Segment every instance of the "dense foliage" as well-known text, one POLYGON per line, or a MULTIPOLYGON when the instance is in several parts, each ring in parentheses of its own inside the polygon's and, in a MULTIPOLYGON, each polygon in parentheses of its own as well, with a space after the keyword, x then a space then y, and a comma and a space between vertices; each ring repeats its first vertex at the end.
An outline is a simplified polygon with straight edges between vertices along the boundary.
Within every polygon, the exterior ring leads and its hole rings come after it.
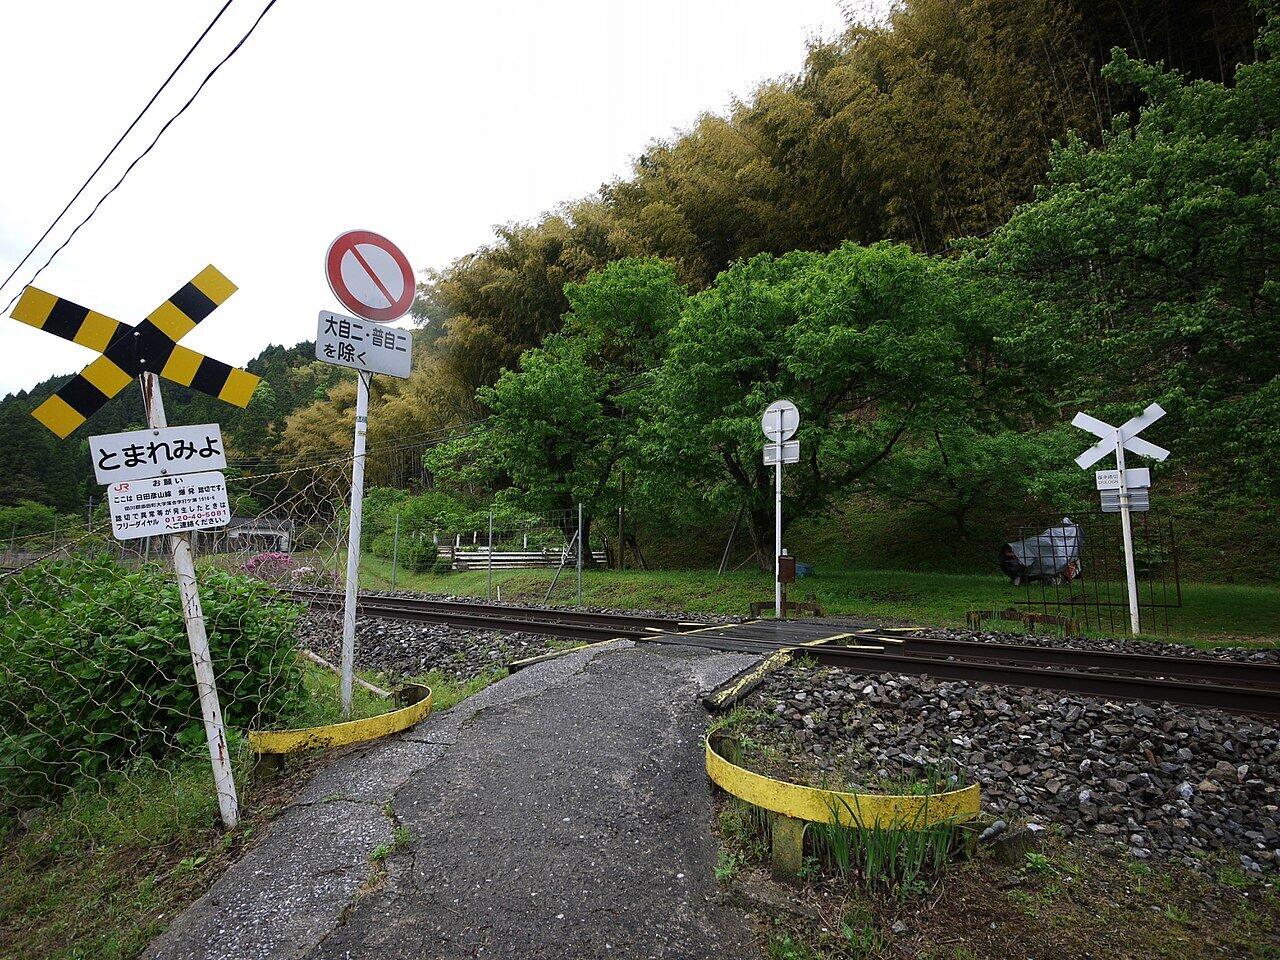
MULTIPOLYGON (((204 735, 179 597, 170 572, 156 565, 130 572, 111 561, 83 559, 43 565, 0 581, 0 810, 32 804, 77 781, 122 771, 141 758, 159 758, 178 746, 201 747, 204 735)), ((266 600, 272 588, 260 581, 212 570, 202 574, 202 600, 223 714, 230 727, 267 726, 281 717, 301 693, 302 674, 294 643, 297 609, 266 600)))
MULTIPOLYGON (((1121 420, 1156 399, 1171 413, 1151 434, 1176 452, 1167 475, 1199 524, 1210 523, 1227 490, 1250 516, 1270 511, 1280 488, 1280 370, 1277 366, 1277 84, 1273 2, 906 0, 880 24, 852 23, 841 36, 814 42, 797 74, 767 82, 723 116, 708 116, 636 158, 631 174, 532 223, 502 225, 493 243, 426 277, 414 311, 425 325, 409 380, 378 379, 371 402, 369 476, 364 545, 382 553, 398 513, 402 540, 483 527, 491 507, 510 527, 585 504, 587 525, 624 504, 633 517, 680 530, 741 515, 757 541, 764 530, 769 480, 759 461, 756 414, 773 396, 791 394, 805 414, 803 463, 788 478, 787 517, 818 513, 854 492, 926 508, 964 535, 973 513, 998 505, 1074 509, 1093 502, 1088 478, 1069 463, 1081 440, 1065 423, 1078 408, 1121 420), (407 472, 393 458, 415 438, 454 438, 407 472)), ((309 361, 303 346, 255 360, 270 382, 244 415, 221 416, 247 469, 316 465, 348 450, 355 381, 309 361)), ((47 386, 1 404, 0 504, 25 496, 71 512, 88 492, 86 455, 53 442, 27 414, 47 386)), ((239 512, 270 511, 272 499, 309 498, 305 469, 258 487, 239 512)), ((193 400, 174 420, 215 418, 193 400)), ((316 515, 339 518, 339 505, 308 502, 316 515)))

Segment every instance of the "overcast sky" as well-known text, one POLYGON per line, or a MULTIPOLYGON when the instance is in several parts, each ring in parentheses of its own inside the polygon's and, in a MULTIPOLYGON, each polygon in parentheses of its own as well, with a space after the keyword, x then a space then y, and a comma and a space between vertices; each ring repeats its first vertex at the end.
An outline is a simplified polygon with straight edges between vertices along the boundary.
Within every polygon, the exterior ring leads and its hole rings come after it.
MULTIPOLYGON (((361 0, 279 0, 254 35, 35 284, 128 323, 140 319, 209 262, 222 269, 241 289, 183 343, 240 365, 269 343, 292 344, 313 337, 318 310, 338 307, 323 278, 322 255, 343 229, 362 227, 382 232, 400 244, 416 269, 439 267, 491 240, 494 224, 530 218, 622 174, 647 143, 687 127, 704 111, 720 112, 762 80, 798 70, 809 37, 837 33, 843 21, 837 0, 506 0, 361 0)), ((0 159, 0 278, 6 276, 222 4, 222 0, 45 0, 39 3, 5 3, 0 19, 6 50, 0 61, 5 143, 0 159)), ((2 308, 259 13, 266 0, 235 0, 220 24, 129 140, 65 223, 2 293, 2 308)), ((93 355, 5 317, 0 318, 0 395, 82 367, 93 355)))

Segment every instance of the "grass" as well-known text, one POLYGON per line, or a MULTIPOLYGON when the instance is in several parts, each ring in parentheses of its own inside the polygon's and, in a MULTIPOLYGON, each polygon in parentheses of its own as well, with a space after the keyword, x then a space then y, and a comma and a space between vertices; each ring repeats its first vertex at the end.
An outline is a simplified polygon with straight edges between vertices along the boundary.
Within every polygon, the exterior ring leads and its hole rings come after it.
MULTIPOLYGON (((180 909, 196 898, 239 856, 254 833, 275 814, 309 773, 308 761, 281 779, 256 782, 251 773, 252 759, 242 737, 232 735, 243 822, 234 832, 221 830, 206 752, 201 748, 158 763, 140 765, 111 780, 83 786, 41 812, 26 832, 0 841, 0 958, 18 960, 125 960, 136 956, 165 929, 180 909)), ((308 696, 288 722, 293 727, 323 725, 341 720, 337 675, 308 663, 304 681, 308 696)), ((435 710, 447 709, 502 676, 498 670, 460 683, 432 671, 419 679, 432 687, 435 710)), ((394 704, 358 687, 353 692, 353 718, 369 717, 393 708, 394 704)), ((390 843, 370 854, 376 864, 411 841, 408 830, 398 827, 390 843)))
MULTIPOLYGON (((199 894, 236 855, 257 826, 252 817, 228 834, 218 829, 218 809, 211 785, 207 755, 197 750, 160 765, 141 767, 111 782, 73 792, 55 807, 45 810, 30 831, 0 847, 0 956, 68 960, 91 957, 112 960, 136 956, 163 929, 176 910, 199 894)), ((244 784, 248 760, 241 751, 236 765, 237 781, 244 784)))
MULTIPOLYGON (((801 580, 791 594, 796 599, 817 599, 829 613, 938 626, 963 626, 968 610, 1008 608, 1025 595, 1022 588, 1013 588, 1003 576, 852 569, 830 570, 819 567, 814 576, 801 580)), ((713 571, 597 571, 583 572, 583 601, 586 605, 627 609, 650 609, 746 615, 750 602, 772 598, 771 575, 751 571, 716 576, 713 571)), ((1198 583, 1183 583, 1183 608, 1170 612, 1170 636, 1200 645, 1257 641, 1280 644, 1280 587, 1198 583)), ((484 598, 489 580, 486 570, 441 575, 398 573, 398 588, 484 598)), ((548 570, 493 571, 493 583, 505 602, 542 601, 554 571, 548 570)), ((386 590, 390 584, 390 563, 366 556, 360 568, 363 587, 386 590)), ((552 603, 571 604, 576 600, 576 579, 571 571, 558 584, 552 603)), ((1117 611, 1117 633, 1124 630, 1124 611, 1117 611)))

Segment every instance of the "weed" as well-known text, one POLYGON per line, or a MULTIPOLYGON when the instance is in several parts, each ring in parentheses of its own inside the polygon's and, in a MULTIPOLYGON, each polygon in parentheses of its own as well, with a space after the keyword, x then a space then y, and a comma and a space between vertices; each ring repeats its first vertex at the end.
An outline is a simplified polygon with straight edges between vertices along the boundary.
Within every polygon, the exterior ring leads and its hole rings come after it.
POLYGON ((923 804, 917 822, 881 825, 878 821, 868 825, 858 813, 856 800, 852 807, 842 800, 832 806, 832 822, 812 824, 810 828, 815 850, 821 859, 832 866, 843 879, 855 876, 867 890, 896 888, 902 897, 911 897, 922 891, 925 873, 939 873, 950 857, 956 833, 953 822, 943 821, 926 826, 922 823, 928 815, 928 803, 923 804))
POLYGON ((1032 851, 1026 853, 1024 870, 1029 873, 1056 875, 1059 872, 1050 859, 1044 854, 1032 851))
POLYGON ((745 856, 739 852, 721 848, 718 854, 717 863, 714 870, 717 881, 725 883, 735 878, 745 864, 746 860, 745 856))
POLYGON ((771 936, 768 944, 767 953, 768 960, 823 960, 822 955, 814 948, 803 941, 793 937, 789 934, 771 936))

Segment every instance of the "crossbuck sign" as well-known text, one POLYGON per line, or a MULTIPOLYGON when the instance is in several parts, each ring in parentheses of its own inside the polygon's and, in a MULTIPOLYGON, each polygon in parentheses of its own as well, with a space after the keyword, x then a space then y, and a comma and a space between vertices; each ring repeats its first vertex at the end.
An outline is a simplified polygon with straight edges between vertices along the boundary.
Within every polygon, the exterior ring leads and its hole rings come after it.
MULTIPOLYGON (((1136 471, 1125 469, 1125 450, 1163 462, 1171 451, 1138 437, 1139 433, 1163 417, 1166 411, 1154 402, 1140 414, 1117 427, 1081 412, 1073 418, 1072 425, 1089 432, 1099 438, 1095 444, 1074 460, 1083 469, 1087 469, 1114 452, 1116 459, 1114 489, 1118 489, 1119 509, 1121 517, 1126 569, 1128 599, 1132 633, 1136 635, 1140 632, 1135 563, 1132 538, 1131 515, 1134 506, 1130 490, 1130 480, 1134 479, 1136 471)), ((1112 478, 1108 475, 1105 486, 1111 487, 1112 478)), ((1099 488, 1103 490, 1103 479, 1099 477, 1099 488)))

